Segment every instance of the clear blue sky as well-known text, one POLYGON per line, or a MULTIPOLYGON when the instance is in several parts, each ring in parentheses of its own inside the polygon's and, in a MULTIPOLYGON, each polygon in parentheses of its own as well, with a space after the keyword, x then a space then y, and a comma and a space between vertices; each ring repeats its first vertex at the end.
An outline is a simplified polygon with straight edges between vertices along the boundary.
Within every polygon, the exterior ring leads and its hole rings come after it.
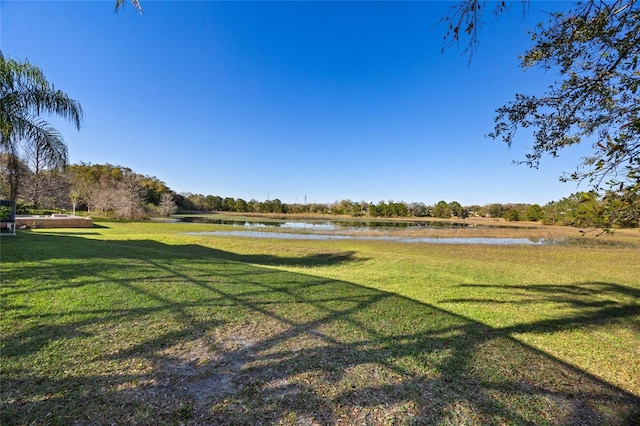
POLYGON ((84 127, 79 133, 63 122, 53 119, 67 141, 71 162, 109 163, 159 178, 177 192, 189 192, 261 200, 278 198, 284 202, 330 202, 347 199, 377 202, 383 200, 432 203, 456 200, 464 205, 513 202, 544 203, 565 197, 578 189, 574 183, 562 184, 557 180, 563 171, 573 171, 588 147, 579 147, 562 153, 559 159, 546 158, 538 171, 511 163, 522 158, 531 142, 524 132, 512 148, 484 136, 492 130, 495 109, 513 98, 515 92, 540 93, 557 75, 536 70, 521 71, 517 57, 531 44, 526 31, 545 17, 540 11, 566 7, 567 3, 533 1, 524 21, 517 1, 511 13, 494 22, 489 13, 479 49, 471 63, 455 46, 442 53, 444 26, 434 27, 453 2, 294 2, 142 1, 145 13, 141 16, 127 3, 123 11, 114 14, 114 1, 0 1, 1 47, 4 54, 40 65, 49 80, 81 103, 85 112, 84 127))

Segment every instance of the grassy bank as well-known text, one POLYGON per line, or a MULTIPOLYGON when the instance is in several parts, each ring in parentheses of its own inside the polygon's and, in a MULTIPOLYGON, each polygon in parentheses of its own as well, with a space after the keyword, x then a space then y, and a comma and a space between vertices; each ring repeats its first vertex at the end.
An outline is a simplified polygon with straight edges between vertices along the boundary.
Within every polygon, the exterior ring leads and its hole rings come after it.
POLYGON ((639 420, 640 253, 634 245, 590 244, 575 246, 481 246, 400 244, 354 241, 302 241, 186 236, 183 232, 216 228, 205 225, 137 223, 105 223, 101 229, 19 232, 17 237, 1 239, 2 283, 1 422, 5 424, 181 424, 253 424, 264 423, 305 424, 624 424, 639 420))

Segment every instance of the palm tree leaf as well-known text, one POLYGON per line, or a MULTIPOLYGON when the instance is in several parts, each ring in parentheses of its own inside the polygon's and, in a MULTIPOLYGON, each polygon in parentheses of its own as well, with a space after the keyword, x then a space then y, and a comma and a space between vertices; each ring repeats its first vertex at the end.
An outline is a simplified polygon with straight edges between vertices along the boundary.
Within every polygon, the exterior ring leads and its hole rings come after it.
POLYGON ((20 121, 20 127, 24 136, 21 143, 28 144, 37 145, 43 155, 43 159, 47 166, 54 168, 64 167, 67 163, 68 153, 66 145, 62 136, 58 131, 47 122, 39 117, 32 116, 20 121))

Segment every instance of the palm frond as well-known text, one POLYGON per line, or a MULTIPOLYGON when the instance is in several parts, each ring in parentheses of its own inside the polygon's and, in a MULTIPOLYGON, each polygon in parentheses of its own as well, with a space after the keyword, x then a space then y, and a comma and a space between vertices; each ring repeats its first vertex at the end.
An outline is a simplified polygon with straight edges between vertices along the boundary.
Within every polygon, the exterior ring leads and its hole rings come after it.
MULTIPOLYGON (((142 7, 139 0, 130 0, 133 7, 141 13, 143 12, 142 7)), ((122 7, 123 9, 126 2, 125 0, 116 0, 115 9, 117 13, 122 7)))
POLYGON ((43 71, 37 66, 32 64, 26 59, 23 61, 18 61, 10 57, 4 55, 0 49, 0 86, 4 91, 5 88, 16 90, 22 85, 26 84, 44 87, 48 87, 49 84, 44 75, 43 71))
POLYGON ((69 121, 79 130, 81 127, 83 119, 83 112, 80 103, 72 99, 65 93, 59 90, 54 90, 51 87, 51 90, 32 90, 24 94, 24 97, 27 102, 26 109, 29 113, 40 115, 41 114, 47 114, 56 115, 69 121))
POLYGON ((46 114, 57 115, 70 121, 78 130, 82 126, 83 112, 80 103, 72 99, 65 93, 56 89, 46 79, 41 69, 27 61, 20 62, 4 56, 0 50, 0 98, 2 102, 0 106, 0 130, 6 134, 10 118, 15 115, 46 114))
POLYGON ((66 145, 62 136, 57 129, 52 126, 46 121, 36 116, 29 116, 18 120, 18 125, 15 129, 20 131, 20 140, 19 144, 27 144, 37 146, 42 155, 42 159, 47 166, 53 168, 60 168, 66 165, 68 158, 68 153, 66 145))

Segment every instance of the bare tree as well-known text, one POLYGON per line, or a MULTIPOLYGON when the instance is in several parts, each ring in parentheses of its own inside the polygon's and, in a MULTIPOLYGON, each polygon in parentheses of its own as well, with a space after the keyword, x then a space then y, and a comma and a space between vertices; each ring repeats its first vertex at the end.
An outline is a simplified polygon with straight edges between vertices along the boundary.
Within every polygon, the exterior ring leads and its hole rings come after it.
POLYGON ((170 216, 177 211, 177 206, 171 194, 166 192, 161 195, 161 199, 158 208, 158 214, 166 217, 170 216))

